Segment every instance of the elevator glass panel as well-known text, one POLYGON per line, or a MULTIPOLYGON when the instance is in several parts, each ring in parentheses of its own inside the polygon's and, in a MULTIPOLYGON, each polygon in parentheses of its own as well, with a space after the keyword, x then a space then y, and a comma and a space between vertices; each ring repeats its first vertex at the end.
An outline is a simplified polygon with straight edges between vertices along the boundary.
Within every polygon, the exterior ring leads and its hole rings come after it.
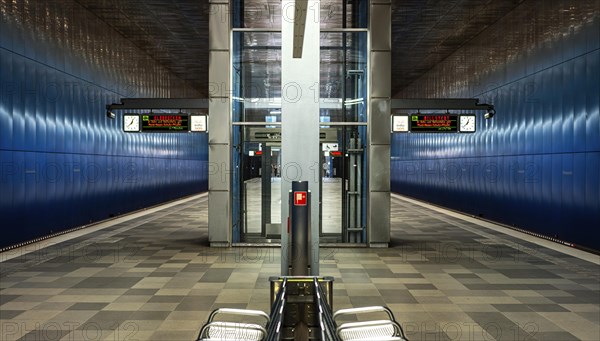
MULTIPOLYGON (((280 131, 281 113, 281 1, 233 1, 232 64, 232 152, 233 156, 232 183, 234 242, 262 243, 278 241, 281 221, 281 176, 285 165, 281 165, 280 131)), ((320 227, 321 243, 336 242, 364 243, 366 234, 366 178, 367 172, 365 147, 368 98, 367 37, 366 22, 368 1, 321 1, 322 31, 320 35, 321 56, 319 93, 320 97, 321 147, 322 155, 315 171, 320 179, 320 227)))
MULTIPOLYGON (((282 8, 282 4, 280 0, 232 0, 233 15, 232 17, 233 27, 237 28, 268 29, 281 30, 282 11, 291 18, 293 15, 293 10, 282 8)), ((322 29, 330 28, 367 28, 367 16, 368 0, 321 0, 319 14, 322 29)), ((309 7, 308 11, 314 10, 309 7)))

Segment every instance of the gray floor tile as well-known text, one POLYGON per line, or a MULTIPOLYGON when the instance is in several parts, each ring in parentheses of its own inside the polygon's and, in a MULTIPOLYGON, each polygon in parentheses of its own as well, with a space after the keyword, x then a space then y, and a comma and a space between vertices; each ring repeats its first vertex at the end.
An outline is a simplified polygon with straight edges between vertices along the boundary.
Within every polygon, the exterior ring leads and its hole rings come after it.
POLYGON ((227 282, 228 279, 232 272, 232 269, 219 269, 211 268, 206 271, 202 277, 201 281, 206 282, 213 282, 222 283, 227 282))
POLYGON ((529 304, 528 307, 532 310, 536 312, 568 312, 568 310, 557 304, 529 304))
POLYGON ((77 284, 72 287, 75 288, 90 288, 94 289, 109 288, 123 288, 127 289, 132 287, 142 279, 140 278, 129 278, 121 277, 117 278, 113 277, 91 277, 81 281, 77 284))
POLYGON ((175 310, 180 311, 205 311, 210 310, 210 308, 216 300, 216 296, 195 296, 192 298, 188 298, 179 303, 175 310))
POLYGON ((578 312, 577 314, 580 316, 584 317, 584 318, 593 323, 598 323, 600 320, 600 312, 578 312))
POLYGON ((578 338, 571 334, 567 332, 537 332, 533 334, 531 339, 542 341, 572 341, 579 340, 578 338))
POLYGON ((179 303, 183 301, 186 297, 185 296, 171 295, 157 295, 150 298, 149 303, 179 303))
POLYGON ((29 332, 22 337, 17 340, 21 341, 54 340, 59 340, 69 334, 72 331, 67 329, 66 330, 50 328, 43 328, 45 329, 33 330, 29 332))
MULTIPOLYGON (((398 199, 392 199, 392 237, 389 249, 358 249, 327 248, 320 272, 334 275, 335 308, 384 304, 390 306, 406 330, 410 340, 458 340, 449 326, 458 325, 478 333, 472 340, 574 340, 574 336, 549 319, 559 313, 562 320, 588 324, 598 331, 600 327, 600 267, 474 224, 398 199), (535 321, 539 328, 534 333, 526 321, 535 321)), ((57 322, 73 313, 82 315, 84 325, 100 328, 105 339, 113 330, 128 322, 136 323, 140 329, 136 339, 174 339, 195 334, 188 331, 156 330, 163 321, 174 318, 189 325, 191 319, 200 328, 210 310, 220 307, 268 309, 269 277, 279 274, 280 250, 254 248, 208 249, 206 197, 122 223, 52 247, 76 251, 76 257, 49 257, 42 251, 0 264, 0 318, 4 321, 18 321, 20 316, 53 316, 57 322), (65 310, 45 312, 49 308, 65 310)), ((18 337, 34 339, 41 335, 33 328, 18 337)))
POLYGON ((126 290, 125 295, 153 295, 159 290, 157 289, 131 289, 127 291, 126 290))
POLYGON ((409 290, 379 290, 384 301, 388 304, 395 304, 399 303, 410 304, 414 304, 418 303, 414 296, 410 294, 409 290))
POLYGON ((355 307, 368 306, 377 306, 386 305, 386 303, 381 297, 373 296, 350 296, 350 301, 355 307))
POLYGON ((3 320, 10 320, 16 317, 24 312, 24 310, 8 310, 0 309, 0 319, 3 320))
POLYGON ((500 312, 529 312, 533 310, 525 304, 492 304, 492 306, 500 312))
POLYGON ((135 311, 130 314, 127 319, 130 320, 141 320, 148 321, 146 320, 157 321, 164 321, 166 318, 170 313, 170 311, 135 311))
POLYGON ((67 309, 70 310, 82 310, 95 311, 99 311, 101 310, 109 304, 107 303, 76 303, 74 304, 67 309))
POLYGON ((98 329, 107 330, 113 330, 117 328, 124 321, 128 320, 129 316, 135 312, 131 311, 100 311, 86 321, 87 322, 76 329, 84 328, 85 329, 87 325, 92 325, 97 326, 98 329))
POLYGON ((406 288, 410 290, 437 290, 437 288, 432 284, 427 283, 425 284, 418 283, 412 284, 413 283, 409 283, 405 284, 406 288))

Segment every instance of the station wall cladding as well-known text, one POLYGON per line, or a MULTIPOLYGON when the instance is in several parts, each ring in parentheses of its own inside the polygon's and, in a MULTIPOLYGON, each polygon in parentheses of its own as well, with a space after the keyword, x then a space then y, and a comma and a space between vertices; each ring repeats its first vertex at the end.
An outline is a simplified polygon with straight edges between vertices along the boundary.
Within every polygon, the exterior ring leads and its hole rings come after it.
POLYGON ((138 209, 206 190, 208 150, 206 134, 139 134, 123 132, 122 112, 116 112, 116 119, 107 119, 105 105, 133 97, 195 97, 197 93, 78 4, 69 2, 45 1, 16 2, 0 0, 0 186, 1 248, 80 226, 138 209))
POLYGON ((480 102, 494 104, 497 113, 491 120, 484 120, 482 111, 478 113, 477 132, 473 134, 394 134, 392 145, 392 191, 532 232, 596 250, 600 250, 600 158, 600 123, 599 104, 600 82, 600 30, 599 1, 525 1, 509 14, 485 30, 410 86, 393 97, 402 98, 479 98, 480 102))

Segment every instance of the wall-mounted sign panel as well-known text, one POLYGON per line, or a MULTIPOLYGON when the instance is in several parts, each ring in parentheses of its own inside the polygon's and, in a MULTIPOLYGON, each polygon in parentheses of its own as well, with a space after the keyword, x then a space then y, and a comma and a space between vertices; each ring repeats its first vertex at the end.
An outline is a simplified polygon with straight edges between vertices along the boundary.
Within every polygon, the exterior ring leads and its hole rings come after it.
POLYGON ((405 115, 396 115, 392 116, 392 133, 403 132, 420 133, 418 132, 433 133, 447 132, 452 133, 474 133, 476 130, 476 115, 438 114, 434 113, 430 114, 422 114, 405 115))
POLYGON ((205 132, 208 130, 207 123, 207 116, 203 115, 190 115, 190 131, 193 132, 205 132))
POLYGON ((125 113, 123 116, 123 130, 126 132, 208 132, 208 115, 188 115, 184 113, 172 114, 141 114, 125 113))
POLYGON ((392 116, 392 132, 408 132, 409 130, 409 119, 408 115, 402 115, 400 116, 392 116))
POLYGON ((338 151, 339 149, 339 144, 337 143, 322 143, 322 151, 326 152, 333 151, 338 151))
POLYGON ((410 131, 414 133, 415 132, 458 132, 458 119, 459 115, 453 114, 413 114, 410 118, 410 131))
POLYGON ((142 114, 142 132, 189 132, 189 116, 184 114, 142 114))
MULTIPOLYGON (((281 143, 281 128, 271 128, 253 127, 249 127, 248 130, 247 141, 252 142, 262 142, 281 143)), ((319 132, 320 142, 323 143, 333 143, 337 144, 338 140, 338 128, 321 128, 319 132)))

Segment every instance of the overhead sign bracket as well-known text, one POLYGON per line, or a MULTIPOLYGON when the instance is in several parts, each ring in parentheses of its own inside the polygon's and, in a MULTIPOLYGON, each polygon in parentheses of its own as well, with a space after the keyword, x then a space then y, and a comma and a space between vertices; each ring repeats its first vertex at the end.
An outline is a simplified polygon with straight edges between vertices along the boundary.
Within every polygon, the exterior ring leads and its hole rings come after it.
POLYGON ((158 110, 163 109, 208 109, 209 99, 181 98, 123 98, 120 103, 114 103, 106 105, 106 110, 109 111, 115 110, 152 109, 158 110))
POLYGON ((494 110, 494 106, 490 104, 479 103, 479 99, 473 98, 443 98, 441 99, 427 98, 425 99, 392 99, 391 104, 391 109, 423 110, 488 110, 486 111, 494 110))

